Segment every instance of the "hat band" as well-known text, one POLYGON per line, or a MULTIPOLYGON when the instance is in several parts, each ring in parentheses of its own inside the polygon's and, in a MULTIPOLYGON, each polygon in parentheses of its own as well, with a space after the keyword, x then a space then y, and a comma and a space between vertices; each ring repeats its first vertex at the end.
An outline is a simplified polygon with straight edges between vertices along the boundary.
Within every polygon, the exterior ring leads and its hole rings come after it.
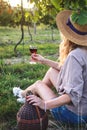
POLYGON ((66 24, 67 25, 76 33, 80 35, 87 35, 87 32, 82 32, 76 29, 73 25, 70 20, 70 18, 68 18, 68 20, 66 24))

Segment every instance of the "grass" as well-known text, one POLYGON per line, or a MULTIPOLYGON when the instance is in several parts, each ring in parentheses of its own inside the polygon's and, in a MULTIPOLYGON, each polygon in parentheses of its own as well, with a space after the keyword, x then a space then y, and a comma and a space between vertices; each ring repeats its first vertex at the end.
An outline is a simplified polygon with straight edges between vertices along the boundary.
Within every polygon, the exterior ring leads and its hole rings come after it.
MULTIPOLYGON (((49 44, 51 43, 38 44, 39 43, 35 44, 38 48, 38 53, 43 54, 46 56, 48 56, 56 54, 58 51, 58 44, 57 43, 51 44, 53 43, 49 44), (43 45, 45 44, 45 46, 43 45)), ((11 45, 13 44, 9 45, 4 45, 2 46, 1 44, 0 49, 0 53, 1 51, 0 56, 3 60, 3 58, 8 58, 15 57, 14 48, 15 45, 11 45)), ((17 48, 17 52, 19 52, 20 56, 30 56, 29 47, 29 46, 33 44, 31 42, 30 44, 26 44, 23 46, 24 45, 19 45, 17 48)))
MULTIPOLYGON (((0 27, 0 44, 5 44, 9 43, 14 44, 18 42, 20 40, 21 36, 21 31, 20 26, 15 28, 4 27, 0 27)), ((52 33, 50 29, 50 28, 47 27, 43 28, 45 27, 41 28, 37 27, 36 34, 34 34, 34 29, 32 28, 30 28, 30 31, 32 35, 33 43, 37 42, 42 43, 44 43, 46 41, 51 41, 52 43, 52 33)), ((30 42, 30 36, 29 36, 27 27, 24 27, 24 43, 29 44, 30 42)), ((59 33, 57 29, 54 29, 53 34, 54 40, 59 40, 59 33)))
MULTIPOLYGON (((25 55, 29 55, 29 46, 33 44, 37 45, 38 47, 38 53, 43 53, 43 49, 45 54, 45 55, 52 54, 56 54, 54 53, 58 51, 56 51, 58 47, 58 46, 57 42, 58 43, 60 42, 59 38, 59 34, 57 29, 54 30, 54 35, 53 33, 54 39, 54 41, 52 41, 51 34, 51 30, 47 28, 43 29, 45 28, 39 29, 41 28, 37 28, 37 31, 35 35, 34 32, 34 31, 31 27, 30 30, 32 35, 32 39, 34 40, 30 41, 30 37, 29 35, 26 27, 24 27, 24 38, 23 40, 17 48, 17 50, 18 54, 22 56, 25 55), (45 49, 44 47, 43 43, 44 45, 45 43, 45 49), (54 45, 55 43, 55 48, 53 47, 54 45)), ((0 59, 3 58, 10 58, 15 56, 14 52, 14 48, 16 44, 20 39, 21 37, 21 33, 20 28, 14 28, 4 27, 0 27, 0 53, 1 51, 0 55, 0 59)))

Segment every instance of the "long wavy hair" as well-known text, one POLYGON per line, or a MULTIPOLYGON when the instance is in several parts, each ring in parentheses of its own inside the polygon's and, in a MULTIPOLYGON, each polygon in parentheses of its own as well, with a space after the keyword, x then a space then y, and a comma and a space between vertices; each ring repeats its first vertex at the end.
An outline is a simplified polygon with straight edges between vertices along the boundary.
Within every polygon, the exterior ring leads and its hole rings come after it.
POLYGON ((60 45, 59 52, 59 65, 62 66, 63 65, 65 60, 67 56, 70 52, 78 47, 84 47, 79 45, 78 45, 70 41, 64 37, 63 40, 60 45))

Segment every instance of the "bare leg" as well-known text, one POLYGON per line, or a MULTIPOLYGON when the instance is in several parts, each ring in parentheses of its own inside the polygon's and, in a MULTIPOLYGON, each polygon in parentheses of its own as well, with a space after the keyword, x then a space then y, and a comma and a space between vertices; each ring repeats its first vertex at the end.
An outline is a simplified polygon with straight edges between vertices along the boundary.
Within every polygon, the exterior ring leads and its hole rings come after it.
POLYGON ((50 68, 45 75, 42 81, 48 86, 50 87, 54 86, 56 88, 57 79, 59 72, 58 70, 51 68, 50 68))
POLYGON ((27 91, 28 92, 30 90, 35 94, 39 95, 39 96, 45 100, 53 98, 56 96, 52 90, 49 88, 53 86, 56 87, 57 78, 58 74, 58 71, 52 68, 50 68, 47 72, 42 81, 38 81, 36 82, 32 85, 25 89, 23 93, 22 94, 24 97, 27 91))
POLYGON ((47 100, 51 99, 57 96, 56 95, 54 92, 54 91, 41 81, 38 81, 36 87, 35 86, 34 90, 32 90, 34 94, 35 91, 36 95, 37 95, 41 97, 42 99, 47 100))

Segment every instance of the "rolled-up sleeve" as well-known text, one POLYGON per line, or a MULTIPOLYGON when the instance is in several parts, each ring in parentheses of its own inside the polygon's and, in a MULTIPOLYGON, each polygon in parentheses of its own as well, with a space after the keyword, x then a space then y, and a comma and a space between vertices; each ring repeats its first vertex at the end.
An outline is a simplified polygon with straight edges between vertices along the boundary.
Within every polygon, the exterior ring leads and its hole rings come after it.
POLYGON ((70 97, 73 104, 73 105, 77 106, 78 104, 81 100, 83 89, 84 82, 83 79, 83 66, 81 62, 82 62, 80 58, 79 60, 79 58, 72 55, 70 55, 67 59, 64 66, 63 67, 61 75, 62 81, 60 86, 59 87, 59 91, 63 93, 67 93, 70 97))

